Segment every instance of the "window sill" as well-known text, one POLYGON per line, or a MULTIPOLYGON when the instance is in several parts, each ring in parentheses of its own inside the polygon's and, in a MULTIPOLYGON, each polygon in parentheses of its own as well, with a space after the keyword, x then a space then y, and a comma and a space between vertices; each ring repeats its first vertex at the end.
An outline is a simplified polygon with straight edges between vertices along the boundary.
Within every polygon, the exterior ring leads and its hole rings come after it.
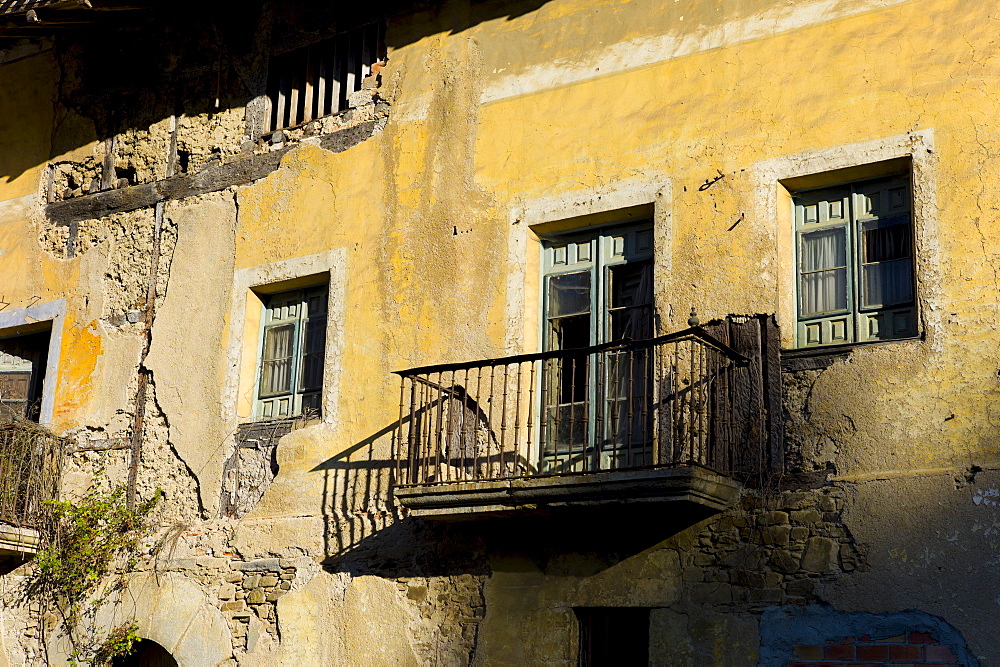
POLYGON ((912 337, 837 345, 821 346, 787 349, 781 349, 780 354, 782 372, 793 372, 805 370, 817 370, 826 368, 836 361, 847 357, 856 349, 912 342, 918 342, 924 340, 923 334, 912 337))

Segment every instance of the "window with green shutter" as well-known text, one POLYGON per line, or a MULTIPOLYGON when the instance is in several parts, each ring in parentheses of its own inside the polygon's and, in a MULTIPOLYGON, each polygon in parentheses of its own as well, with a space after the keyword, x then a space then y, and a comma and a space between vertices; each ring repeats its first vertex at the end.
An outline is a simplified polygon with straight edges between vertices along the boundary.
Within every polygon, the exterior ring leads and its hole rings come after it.
POLYGON ((303 415, 320 416, 327 315, 328 288, 321 286, 278 293, 265 297, 262 324, 257 386, 256 417, 260 419, 272 419, 303 415))
MULTIPOLYGON (((653 231, 650 222, 637 225, 607 227, 580 233, 561 234, 544 240, 542 270, 543 346, 546 351, 571 350, 612 342, 645 340, 653 337, 653 231)), ((650 429, 637 421, 646 416, 630 414, 625 406, 639 404, 650 389, 645 368, 647 350, 633 351, 610 351, 597 355, 586 352, 563 355, 546 362, 541 392, 543 410, 542 439, 543 467, 555 471, 575 470, 588 464, 592 456, 619 457, 618 465, 647 465, 650 448, 641 435, 650 429), (626 462, 626 455, 636 460, 626 462)))
POLYGON ((904 175, 796 193, 793 200, 797 261, 798 318, 795 337, 799 347, 845 344, 914 337, 918 333, 915 293, 912 211, 909 178, 904 175))

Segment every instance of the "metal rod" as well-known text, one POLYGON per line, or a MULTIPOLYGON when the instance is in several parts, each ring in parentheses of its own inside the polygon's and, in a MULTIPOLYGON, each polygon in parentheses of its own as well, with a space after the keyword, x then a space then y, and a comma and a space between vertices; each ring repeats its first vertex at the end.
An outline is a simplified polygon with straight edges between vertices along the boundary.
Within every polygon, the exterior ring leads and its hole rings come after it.
POLYGON ((507 409, 508 383, 509 365, 503 365, 503 387, 502 391, 500 439, 499 445, 498 466, 498 477, 504 477, 504 461, 506 449, 507 409))

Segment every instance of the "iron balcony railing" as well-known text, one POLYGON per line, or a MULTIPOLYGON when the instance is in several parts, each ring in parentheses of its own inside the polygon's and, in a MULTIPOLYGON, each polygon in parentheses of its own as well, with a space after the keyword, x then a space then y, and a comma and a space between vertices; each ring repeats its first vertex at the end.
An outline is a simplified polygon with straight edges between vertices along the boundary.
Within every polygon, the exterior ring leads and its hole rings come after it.
POLYGON ((662 337, 472 362, 424 367, 401 371, 400 420, 394 443, 398 482, 401 486, 484 481, 661 466, 696 465, 738 476, 744 463, 739 449, 747 415, 736 407, 749 360, 700 329, 694 328, 662 337))
POLYGON ((17 420, 0 423, 0 523, 29 528, 42 528, 45 516, 45 501, 55 499, 57 495, 62 454, 62 440, 32 422, 17 420))

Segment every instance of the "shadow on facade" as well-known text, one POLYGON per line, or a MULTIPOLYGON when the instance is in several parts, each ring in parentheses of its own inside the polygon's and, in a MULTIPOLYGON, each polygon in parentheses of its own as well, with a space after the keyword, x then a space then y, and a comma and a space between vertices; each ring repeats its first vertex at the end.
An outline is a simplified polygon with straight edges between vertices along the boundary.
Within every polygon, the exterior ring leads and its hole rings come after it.
MULTIPOLYGON (((47 159, 53 159, 95 141, 105 142, 133 131, 143 133, 169 119, 203 117, 207 126, 224 127, 216 120, 229 111, 245 108, 251 101, 267 92, 268 61, 274 55, 316 42, 349 29, 380 20, 387 21, 386 43, 391 51, 435 34, 463 32, 481 23, 501 18, 511 19, 538 9, 549 0, 431 2, 395 1, 378 5, 321 3, 310 0, 226 0, 197 4, 191 1, 163 3, 142 0, 133 4, 144 11, 128 13, 128 19, 96 19, 73 30, 54 33, 53 53, 57 68, 55 115, 47 159), (78 116, 93 122, 96 136, 82 131, 78 116), (402 15, 407 20, 393 22, 402 15)), ((0 159, 0 178, 12 181, 46 157, 31 150, 9 152, 0 159)), ((104 177, 107 183, 132 176, 127 170, 104 177)), ((149 136, 146 148, 159 144, 162 137, 149 136)), ((181 149, 178 168, 183 171, 184 153, 181 149)), ((201 148, 215 152, 219 147, 206 145, 201 148)), ((236 149, 244 137, 234 136, 236 149)), ((0 41, 8 34, 0 27, 0 41)), ((213 133, 206 130, 206 143, 213 133)), ((39 31, 40 40, 49 36, 39 31)))
POLYGON ((485 574, 489 571, 487 556, 516 555, 534 562, 541 571, 548 572, 568 551, 581 555, 575 574, 593 575, 652 547, 682 531, 708 519, 715 513, 705 508, 679 511, 669 503, 625 503, 569 509, 518 511, 494 517, 475 515, 467 519, 444 521, 411 516, 395 502, 392 491, 397 472, 393 435, 399 426, 398 420, 313 468, 323 474, 324 565, 328 570, 391 577, 485 574))

